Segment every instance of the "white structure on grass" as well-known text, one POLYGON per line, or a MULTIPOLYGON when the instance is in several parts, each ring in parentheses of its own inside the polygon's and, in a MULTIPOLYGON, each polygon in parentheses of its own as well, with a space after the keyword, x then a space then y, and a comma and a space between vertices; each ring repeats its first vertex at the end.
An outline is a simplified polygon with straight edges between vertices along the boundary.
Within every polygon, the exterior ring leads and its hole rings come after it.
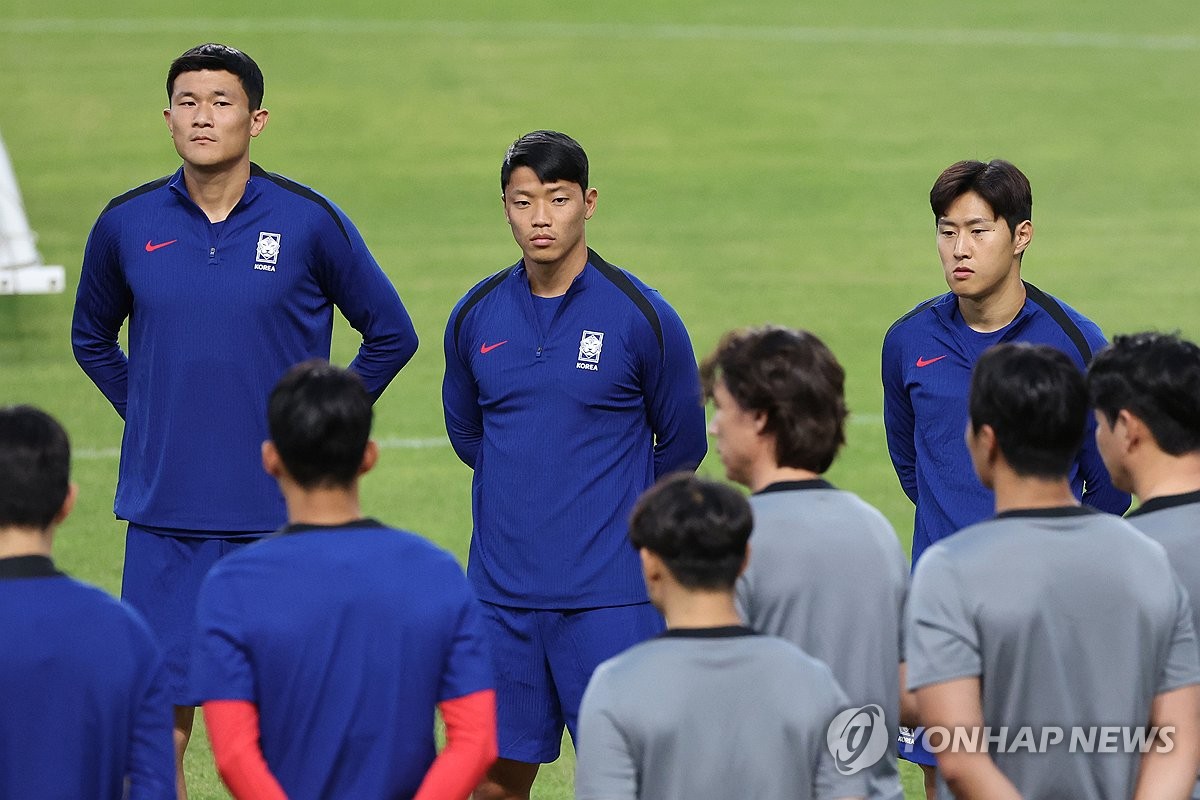
POLYGON ((2 138, 0 138, 0 294, 40 294, 59 293, 65 290, 65 275, 63 266, 45 266, 36 247, 36 239, 25 213, 15 175, 2 138))

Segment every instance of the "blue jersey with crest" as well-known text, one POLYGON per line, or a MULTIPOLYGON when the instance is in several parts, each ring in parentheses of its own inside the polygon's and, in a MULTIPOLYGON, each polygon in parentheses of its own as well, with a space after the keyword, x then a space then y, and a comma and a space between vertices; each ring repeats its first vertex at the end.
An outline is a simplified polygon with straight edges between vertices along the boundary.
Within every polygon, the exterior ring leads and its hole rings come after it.
MULTIPOLYGON (((1082 369, 1106 342, 1098 326, 1078 312, 1026 282, 1026 302, 1013 321, 998 331, 983 333, 972 330, 962 318, 955 295, 949 292, 924 302, 892 325, 884 339, 882 357, 885 424, 890 455, 903 489, 916 506, 911 556, 914 565, 927 547, 965 527, 994 515, 994 495, 978 481, 965 442, 971 373, 978 359, 988 347, 1008 341, 1050 345, 1064 352, 1082 369)), ((1114 488, 1095 445, 1095 422, 1089 413, 1084 443, 1070 474, 1072 488, 1085 504, 1118 515, 1128 509, 1130 497, 1114 488)))
POLYGON ((260 445, 267 438, 266 409, 270 390, 288 368, 309 358, 329 358, 334 306, 363 336, 362 345, 351 366, 375 398, 416 351, 416 332, 399 296, 348 218, 328 200, 311 189, 253 166, 244 194, 225 221, 214 225, 188 195, 182 170, 111 200, 96 222, 87 243, 75 308, 72 338, 76 359, 125 421, 115 509, 117 516, 145 526, 211 533, 273 530, 285 522, 284 503, 274 480, 261 468, 260 445), (118 344, 118 332, 128 318, 128 357, 118 344))
POLYGON ((587 608, 646 602, 638 556, 627 540, 627 518, 636 499, 656 478, 676 470, 695 470, 707 451, 705 424, 696 360, 683 322, 659 293, 589 250, 587 265, 550 313, 539 313, 522 261, 475 286, 453 309, 445 335, 446 370, 443 391, 447 431, 457 454, 474 471, 472 493, 474 523, 468 573, 481 600, 521 608, 587 608))

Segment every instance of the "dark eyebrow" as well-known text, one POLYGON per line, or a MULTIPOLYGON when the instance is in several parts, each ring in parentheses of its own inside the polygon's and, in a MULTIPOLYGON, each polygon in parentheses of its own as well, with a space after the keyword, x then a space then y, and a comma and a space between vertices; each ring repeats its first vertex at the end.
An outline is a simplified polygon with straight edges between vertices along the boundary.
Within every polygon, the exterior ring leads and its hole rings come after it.
MULTIPOLYGON (((980 217, 975 217, 964 221, 962 227, 968 227, 982 223, 995 224, 996 220, 980 217)), ((957 226, 957 224, 944 217, 940 217, 937 222, 938 226, 946 225, 957 226)))

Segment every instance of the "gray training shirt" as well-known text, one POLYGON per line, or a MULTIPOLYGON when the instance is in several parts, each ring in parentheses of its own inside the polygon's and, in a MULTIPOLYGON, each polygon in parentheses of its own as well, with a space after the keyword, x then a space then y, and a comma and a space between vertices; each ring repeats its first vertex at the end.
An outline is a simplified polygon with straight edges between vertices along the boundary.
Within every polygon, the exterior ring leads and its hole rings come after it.
MULTIPOLYGON (((1173 567, 1190 597, 1194 624, 1200 624, 1200 491, 1182 494, 1152 498, 1142 503, 1137 509, 1125 516, 1128 521, 1163 546, 1173 567)), ((1200 780, 1198 780, 1192 795, 1193 800, 1200 800, 1200 780)))
POLYGON ((899 662, 903 660, 902 620, 909 578, 908 562, 891 525, 880 512, 850 492, 838 490, 822 479, 773 483, 749 498, 754 517, 750 563, 737 586, 737 603, 747 625, 755 631, 783 637, 828 665, 854 707, 876 704, 883 708, 890 746, 887 752, 871 769, 868 796, 874 800, 903 800, 895 749, 899 709, 899 662))
POLYGON ((1152 700, 1158 694, 1200 682, 1200 661, 1187 595, 1171 569, 1164 549, 1120 518, 1073 506, 1006 512, 944 539, 926 551, 916 568, 907 611, 908 681, 910 690, 966 677, 980 678, 984 724, 994 737, 1005 734, 1002 746, 993 737, 989 750, 994 763, 1026 797, 1069 797, 1081 800, 1132 796, 1141 757, 1139 750, 1123 745, 1126 737, 1148 723, 1152 700), (1103 727, 1121 728, 1119 734, 1105 735, 1103 727), (1062 730, 1062 742, 1053 743, 1055 728, 1062 730))
POLYGON ((782 639, 756 635, 746 628, 672 629, 603 663, 594 673, 581 705, 577 751, 576 800, 695 800, 699 798, 755 798, 759 800, 860 797, 866 793, 862 771, 847 777, 838 772, 826 744, 826 730, 833 717, 847 707, 847 699, 827 667, 782 639))

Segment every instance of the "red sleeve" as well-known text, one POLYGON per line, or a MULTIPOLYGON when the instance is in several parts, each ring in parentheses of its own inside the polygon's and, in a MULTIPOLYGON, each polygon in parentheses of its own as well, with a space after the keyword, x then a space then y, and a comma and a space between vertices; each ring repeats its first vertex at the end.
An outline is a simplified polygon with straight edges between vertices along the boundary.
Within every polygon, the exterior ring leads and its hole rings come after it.
POLYGON ((445 701, 438 705, 446 726, 447 744, 431 766, 413 800, 448 800, 468 798, 498 755, 497 744, 495 697, 494 690, 488 689, 445 701))
POLYGON ((203 703, 205 721, 218 771, 235 800, 287 800, 286 794, 268 768, 260 747, 259 713, 256 705, 248 701, 234 700, 218 700, 203 703))

